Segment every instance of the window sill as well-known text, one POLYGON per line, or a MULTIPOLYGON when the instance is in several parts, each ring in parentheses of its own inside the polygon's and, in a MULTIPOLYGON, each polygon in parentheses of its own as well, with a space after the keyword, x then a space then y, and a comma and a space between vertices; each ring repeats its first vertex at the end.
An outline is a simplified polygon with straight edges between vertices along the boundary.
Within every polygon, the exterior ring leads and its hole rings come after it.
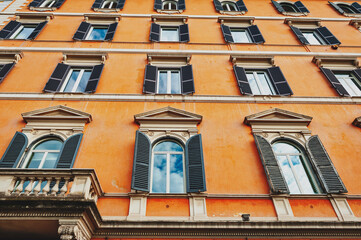
POLYGON ((288 16, 293 16, 297 17, 302 16, 306 16, 309 14, 306 12, 300 12, 302 13, 298 12, 282 12, 283 15, 288 16))
POLYGON ((112 40, 90 40, 84 39, 82 40, 75 40, 73 41, 80 42, 108 42, 112 40))
POLYGON ((218 11, 222 14, 229 15, 243 15, 247 12, 243 11, 218 11))
POLYGON ((107 13, 114 12, 118 12, 121 10, 116 8, 114 9, 106 9, 98 8, 94 8, 92 9, 96 12, 102 12, 107 13))
POLYGON ((361 18, 361 14, 354 13, 356 14, 348 13, 343 13, 342 15, 346 16, 347 17, 361 18))
POLYGON ((169 10, 157 9, 156 11, 159 13, 172 14, 179 13, 179 14, 183 12, 185 10, 169 10))
POLYGON ((54 7, 30 7, 29 9, 34 11, 38 11, 42 12, 47 11, 54 11, 58 9, 54 7))

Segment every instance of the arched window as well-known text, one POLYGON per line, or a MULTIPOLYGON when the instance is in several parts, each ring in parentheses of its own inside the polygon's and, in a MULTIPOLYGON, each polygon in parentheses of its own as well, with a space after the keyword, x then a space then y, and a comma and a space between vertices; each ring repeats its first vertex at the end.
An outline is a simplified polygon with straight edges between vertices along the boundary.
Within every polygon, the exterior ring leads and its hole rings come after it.
POLYGON ((175 1, 163 1, 163 10, 177 10, 177 2, 175 1))
POLYGON ((284 2, 282 3, 280 3, 280 4, 284 10, 284 11, 289 12, 299 12, 298 10, 293 4, 284 2))
POLYGON ((23 165, 23 168, 33 168, 38 169, 55 168, 55 165, 57 160, 60 153, 61 148, 63 144, 60 140, 54 138, 52 139, 45 139, 34 145, 29 154, 28 158, 23 165))
POLYGON ((172 140, 166 140, 157 143, 153 148, 152 154, 151 181, 151 193, 185 193, 184 164, 184 150, 182 146, 178 143, 172 140))
POLYGON ((352 7, 346 4, 337 4, 337 6, 341 8, 345 13, 353 14, 356 13, 352 7))
POLYGON ((289 142, 282 141, 278 141, 273 143, 272 147, 282 172, 288 187, 291 194, 310 194, 317 193, 321 192, 318 182, 313 172, 309 161, 303 149, 289 142))
POLYGON ((235 3, 233 2, 225 1, 227 2, 223 2, 221 3, 224 11, 238 11, 238 9, 235 3))
POLYGON ((56 0, 45 0, 41 5, 40 7, 49 7, 49 8, 53 6, 55 4, 56 0))
POLYGON ((111 9, 116 8, 116 3, 117 5, 116 1, 106 0, 108 1, 104 1, 104 3, 103 3, 101 8, 106 9, 111 9))

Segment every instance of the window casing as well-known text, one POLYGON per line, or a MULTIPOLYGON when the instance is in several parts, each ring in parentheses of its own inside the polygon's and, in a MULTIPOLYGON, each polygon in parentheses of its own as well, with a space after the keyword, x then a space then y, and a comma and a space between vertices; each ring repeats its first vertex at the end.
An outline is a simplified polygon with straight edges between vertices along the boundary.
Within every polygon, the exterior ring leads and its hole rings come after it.
POLYGON ((311 45, 327 45, 327 44, 323 39, 316 31, 316 30, 305 29, 301 29, 301 31, 304 36, 311 45))
POLYGON ((234 2, 226 1, 227 2, 222 2, 221 4, 224 11, 238 11, 238 9, 235 3, 234 2))
POLYGON ((230 28, 232 37, 233 37, 233 41, 236 43, 252 43, 253 41, 247 29, 243 28, 230 28))
POLYGON ((180 69, 159 69, 158 72, 157 93, 160 94, 181 94, 180 69))
POLYGON ((246 70, 246 75, 253 95, 275 95, 277 94, 267 72, 262 70, 246 70))
POLYGON ((92 25, 86 37, 85 36, 85 40, 95 40, 100 41, 105 40, 106 35, 108 31, 109 26, 107 25, 92 25))
POLYGON ((10 38, 11 39, 27 39, 30 35, 35 29, 38 26, 35 24, 22 24, 14 33, 10 38))
POLYGON ((177 10, 177 5, 178 5, 176 1, 163 1, 162 5, 162 9, 165 10, 177 10))
POLYGON ((361 96, 361 82, 350 72, 341 72, 335 71, 334 73, 336 77, 341 84, 346 90, 349 94, 351 96, 361 96))
POLYGON ((160 39, 160 41, 166 41, 175 42, 179 42, 179 28, 177 27, 169 27, 161 26, 160 39))

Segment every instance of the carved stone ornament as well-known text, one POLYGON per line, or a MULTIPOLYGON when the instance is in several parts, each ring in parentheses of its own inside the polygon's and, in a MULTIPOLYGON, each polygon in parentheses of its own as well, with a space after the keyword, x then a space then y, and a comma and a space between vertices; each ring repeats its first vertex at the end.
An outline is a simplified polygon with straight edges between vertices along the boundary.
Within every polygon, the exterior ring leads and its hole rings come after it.
POLYGON ((87 239, 79 228, 75 225, 61 225, 58 229, 58 234, 60 235, 60 239, 63 240, 90 240, 88 239, 87 239))

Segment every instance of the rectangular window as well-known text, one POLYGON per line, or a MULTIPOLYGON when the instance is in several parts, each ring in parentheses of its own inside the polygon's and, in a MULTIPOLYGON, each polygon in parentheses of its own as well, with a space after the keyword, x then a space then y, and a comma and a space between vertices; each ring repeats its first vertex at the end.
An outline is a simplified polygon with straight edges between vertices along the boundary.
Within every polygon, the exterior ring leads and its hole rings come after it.
POLYGON ((108 26, 100 25, 94 25, 96 26, 91 26, 90 30, 85 39, 88 40, 104 40, 108 31, 108 26))
POLYGON ((348 72, 335 72, 334 74, 341 84, 351 96, 361 96, 361 84, 360 82, 352 73, 348 72))
POLYGON ((276 92, 267 73, 266 72, 261 70, 256 70, 258 71, 246 71, 246 75, 251 89, 253 95, 276 95, 276 92))
POLYGON ((252 40, 247 30, 248 29, 236 28, 231 28, 231 34, 235 43, 252 43, 252 40))
POLYGON ((327 45, 327 44, 318 33, 314 30, 301 30, 302 33, 309 43, 309 44, 314 45, 327 45))
POLYGON ((179 40, 179 28, 177 27, 161 27, 160 41, 171 41, 178 42, 179 40))
POLYGON ((165 70, 159 70, 158 72, 158 76, 157 93, 162 94, 181 94, 180 74, 180 70, 163 69, 165 70))
POLYGON ((27 39, 30 35, 35 29, 38 26, 35 24, 22 24, 15 32, 10 38, 13 39, 27 39))
POLYGON ((92 69, 72 68, 69 72, 60 90, 60 92, 85 92, 86 87, 92 71, 92 69))

